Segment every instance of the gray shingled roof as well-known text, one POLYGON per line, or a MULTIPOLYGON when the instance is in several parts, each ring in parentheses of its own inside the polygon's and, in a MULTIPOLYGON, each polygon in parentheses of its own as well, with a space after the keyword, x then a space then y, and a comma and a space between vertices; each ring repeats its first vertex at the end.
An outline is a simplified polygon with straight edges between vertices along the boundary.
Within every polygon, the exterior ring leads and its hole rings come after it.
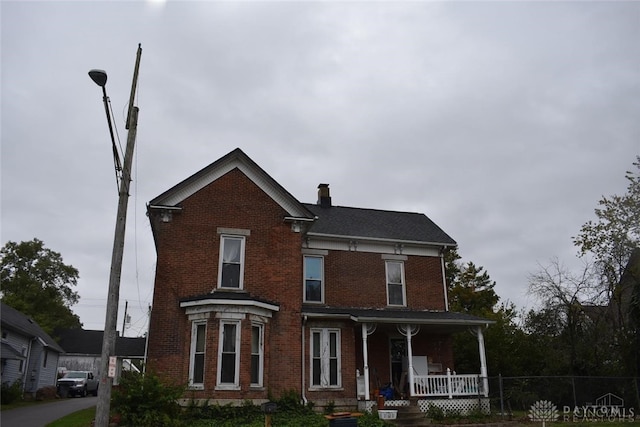
POLYGON ((371 239, 379 239, 433 244, 449 246, 455 246, 456 242, 424 214, 416 213, 334 206, 324 208, 316 204, 303 204, 318 218, 308 230, 309 234, 316 234, 346 237, 357 237, 371 239))
POLYGON ((30 337, 38 337, 51 349, 60 352, 64 352, 64 350, 32 319, 21 312, 1 302, 1 310, 0 314, 2 327, 15 330, 24 335, 30 337))

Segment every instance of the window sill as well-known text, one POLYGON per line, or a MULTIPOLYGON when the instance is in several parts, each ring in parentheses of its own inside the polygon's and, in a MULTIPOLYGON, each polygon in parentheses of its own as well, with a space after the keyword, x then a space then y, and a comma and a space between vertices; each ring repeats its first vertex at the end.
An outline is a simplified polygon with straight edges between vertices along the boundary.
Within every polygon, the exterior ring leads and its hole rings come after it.
POLYGON ((202 384, 196 384, 194 385, 190 385, 186 388, 189 390, 204 390, 204 385, 202 384))
POLYGON ((310 392, 318 392, 337 391, 344 391, 344 388, 341 386, 333 386, 331 387, 309 387, 308 390, 310 392))
POLYGON ((250 385, 249 389, 253 391, 263 391, 265 390, 264 386, 256 385, 250 385))
POLYGON ((224 391, 240 391, 241 389, 241 387, 237 385, 229 384, 231 385, 217 385, 215 388, 215 390, 224 391))

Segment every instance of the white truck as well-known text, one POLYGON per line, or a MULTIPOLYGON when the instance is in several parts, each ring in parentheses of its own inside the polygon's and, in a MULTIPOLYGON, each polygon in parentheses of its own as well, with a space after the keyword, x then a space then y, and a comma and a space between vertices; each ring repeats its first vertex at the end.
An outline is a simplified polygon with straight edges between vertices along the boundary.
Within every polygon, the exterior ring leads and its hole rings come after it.
POLYGON ((77 395, 84 397, 90 394, 97 396, 98 392, 98 380, 94 378, 93 372, 87 371, 67 371, 62 378, 58 379, 57 384, 57 388, 58 394, 62 397, 77 395))

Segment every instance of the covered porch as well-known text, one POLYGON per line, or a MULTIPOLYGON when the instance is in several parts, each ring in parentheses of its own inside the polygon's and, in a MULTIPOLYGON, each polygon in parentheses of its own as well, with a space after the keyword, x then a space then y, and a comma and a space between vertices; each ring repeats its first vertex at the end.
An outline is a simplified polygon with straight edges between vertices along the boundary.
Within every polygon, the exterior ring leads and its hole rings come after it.
POLYGON ((426 411, 428 405, 419 403, 421 400, 433 402, 445 400, 470 399, 477 403, 479 398, 488 398, 488 379, 483 330, 493 321, 460 313, 437 311, 422 311, 378 309, 337 309, 318 307, 304 314, 314 317, 330 318, 347 317, 354 323, 356 383, 358 405, 369 409, 378 402, 378 395, 385 395, 386 406, 407 405, 414 400, 426 411), (454 364, 452 335, 459 332, 472 333, 477 337, 480 372, 468 373, 456 373, 454 364))

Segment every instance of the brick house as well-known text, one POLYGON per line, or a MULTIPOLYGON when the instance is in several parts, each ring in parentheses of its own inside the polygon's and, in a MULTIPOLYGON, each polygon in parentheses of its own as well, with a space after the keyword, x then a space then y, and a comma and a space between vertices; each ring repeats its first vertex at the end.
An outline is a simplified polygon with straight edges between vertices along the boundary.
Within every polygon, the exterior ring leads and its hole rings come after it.
POLYGON ((188 397, 222 404, 250 399, 257 403, 294 389, 303 401, 347 407, 374 401, 378 390, 392 383, 394 400, 471 397, 470 402, 487 395, 486 368, 482 331, 491 321, 448 311, 443 254, 457 243, 423 214, 333 206, 327 184, 319 184, 317 204, 301 203, 239 149, 235 150, 148 202, 148 211, 157 253, 155 285, 148 346, 148 368, 189 386, 188 397), (477 335, 482 372, 465 375, 453 374, 452 333, 471 329, 477 335))

